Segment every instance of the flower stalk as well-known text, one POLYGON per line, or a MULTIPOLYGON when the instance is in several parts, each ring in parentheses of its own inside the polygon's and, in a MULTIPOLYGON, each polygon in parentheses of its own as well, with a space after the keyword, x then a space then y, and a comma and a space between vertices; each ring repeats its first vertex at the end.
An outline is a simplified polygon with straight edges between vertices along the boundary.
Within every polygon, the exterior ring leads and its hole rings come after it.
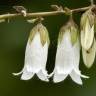
MULTIPOLYGON (((66 10, 55 10, 57 11, 44 12, 40 12, 30 13, 26 13, 26 16, 25 17, 39 17, 39 16, 44 17, 48 16, 57 15, 66 14, 66 10)), ((12 13, 14 14, 9 13, 8 14, 4 14, 0 15, 0 19, 5 19, 14 18, 19 16, 23 16, 24 17, 24 16, 20 13, 12 13)), ((80 8, 74 9, 70 10, 72 9, 69 10, 73 13, 75 13, 85 11, 89 9, 91 7, 89 6, 87 7, 80 8)))

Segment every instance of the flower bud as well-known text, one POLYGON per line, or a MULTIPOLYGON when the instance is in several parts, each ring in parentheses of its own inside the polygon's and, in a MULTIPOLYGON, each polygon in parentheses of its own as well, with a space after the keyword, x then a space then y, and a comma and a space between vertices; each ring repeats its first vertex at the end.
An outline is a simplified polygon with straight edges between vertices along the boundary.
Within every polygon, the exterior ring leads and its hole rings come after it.
POLYGON ((82 47, 86 50, 90 49, 91 45, 92 46, 94 35, 94 31, 95 17, 95 13, 92 11, 94 7, 91 8, 84 13, 81 18, 81 43, 82 47))
POLYGON ((82 49, 83 59, 84 63, 86 66, 86 67, 90 68, 93 64, 95 59, 96 49, 96 43, 95 38, 93 42, 93 43, 90 49, 86 51, 83 47, 82 49))

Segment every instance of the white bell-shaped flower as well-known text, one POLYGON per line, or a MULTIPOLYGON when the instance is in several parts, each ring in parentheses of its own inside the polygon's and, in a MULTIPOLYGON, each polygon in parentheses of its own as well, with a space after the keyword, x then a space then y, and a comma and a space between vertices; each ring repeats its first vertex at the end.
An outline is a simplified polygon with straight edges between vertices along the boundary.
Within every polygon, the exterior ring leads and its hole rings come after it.
POLYGON ((48 51, 49 41, 48 32, 46 28, 40 23, 36 25, 32 30, 30 34, 26 49, 25 56, 25 64, 23 70, 19 73, 14 73, 14 75, 17 75, 22 74, 21 79, 24 80, 28 80, 32 78, 36 73, 40 80, 41 79, 43 81, 49 81, 48 78, 48 76, 46 68, 47 57, 48 51))
MULTIPOLYGON (((66 79, 65 78, 69 75, 71 76, 72 80, 78 84, 82 84, 82 82, 81 77, 85 78, 89 78, 86 76, 82 75, 79 69, 80 53, 80 46, 78 34, 78 30, 77 30, 75 25, 73 21, 69 21, 67 25, 62 27, 62 28, 59 35, 58 44, 56 58, 55 67, 53 73, 54 74, 53 78, 53 82, 57 83, 62 81, 66 79)), ((50 77, 52 75, 51 73, 50 77)))

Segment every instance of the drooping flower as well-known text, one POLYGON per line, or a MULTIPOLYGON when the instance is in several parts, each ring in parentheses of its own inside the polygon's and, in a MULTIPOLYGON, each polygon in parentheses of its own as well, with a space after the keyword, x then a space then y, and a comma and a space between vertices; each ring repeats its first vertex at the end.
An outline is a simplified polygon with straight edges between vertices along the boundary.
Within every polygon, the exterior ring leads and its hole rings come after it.
POLYGON ((26 48, 25 57, 25 64, 23 70, 19 73, 14 73, 14 75, 17 75, 22 74, 21 79, 23 80, 27 80, 31 79, 34 75, 34 74, 38 74, 37 75, 39 78, 40 79, 44 81, 49 81, 48 78, 48 76, 46 68, 47 56, 48 52, 49 40, 48 32, 45 26, 40 23, 36 25, 31 31, 28 41, 26 48))
POLYGON ((94 41, 90 49, 86 51, 86 50, 82 48, 83 59, 84 63, 86 66, 86 67, 90 68, 93 64, 95 59, 96 49, 96 42, 94 38, 94 41))
POLYGON ((93 7, 91 8, 84 13, 81 18, 81 44, 83 48, 83 49, 87 50, 90 49, 90 48, 92 45, 94 38, 94 30, 95 18, 95 14, 92 10, 95 8, 93 7))
MULTIPOLYGON (((57 83, 62 81, 66 79, 65 78, 69 75, 71 76, 72 80, 78 84, 82 84, 82 82, 81 77, 85 78, 89 78, 86 76, 82 75, 79 69, 80 53, 80 48, 79 35, 77 26, 72 19, 72 17, 67 24, 68 25, 63 26, 60 31, 58 40, 58 44, 56 56, 55 67, 53 73, 54 74, 53 77, 53 82, 57 83)), ((50 77, 52 75, 51 73, 50 77)))
POLYGON ((94 61, 96 52, 96 47, 95 49, 96 46, 95 41, 96 43, 94 35, 95 33, 95 29, 96 23, 95 19, 96 21, 95 14, 96 16, 95 10, 96 12, 96 6, 93 6, 83 14, 81 18, 81 38, 82 52, 84 64, 87 65, 85 66, 89 68, 93 65, 94 61))

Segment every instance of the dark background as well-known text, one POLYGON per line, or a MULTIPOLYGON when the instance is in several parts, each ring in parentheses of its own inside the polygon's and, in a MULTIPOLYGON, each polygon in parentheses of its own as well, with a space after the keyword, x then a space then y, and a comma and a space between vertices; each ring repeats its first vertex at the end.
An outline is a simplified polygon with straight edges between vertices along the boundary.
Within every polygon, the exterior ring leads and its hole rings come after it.
MULTIPOLYGON (((19 72, 22 68, 24 65, 24 58, 26 45, 27 41, 30 31, 34 25, 35 24, 31 24, 27 23, 25 18, 20 17, 16 18, 12 18, 14 19, 10 20, 10 23, 5 22, 0 24, 0 96, 96 96, 96 66, 95 62, 91 69, 87 69, 84 65, 82 60, 82 56, 81 55, 80 66, 80 70, 82 70, 82 73, 87 75, 91 77, 87 80, 83 79, 83 86, 78 85, 73 82, 69 77, 64 81, 60 83, 56 84, 53 83, 52 80, 48 83, 43 82, 39 80, 36 76, 30 80, 28 81, 21 81, 19 76, 16 77, 11 74, 14 72, 19 72)), ((55 4, 69 7, 70 8, 75 8, 82 7, 90 5, 90 1, 88 0, 7 0, 9 1, 4 0, 0 0, 0 14, 4 14, 10 12, 10 13, 14 13, 15 11, 16 10, 12 9, 12 6, 17 5, 21 5, 27 8, 29 13, 30 12, 49 11, 51 11, 52 10, 50 6, 50 5, 55 4)), ((50 72, 48 73, 52 72, 52 71, 54 67, 56 50, 57 43, 57 39, 60 27, 68 20, 68 16, 63 15, 59 15, 57 16, 52 16, 46 17, 44 21, 43 22, 44 25, 48 28, 51 41, 51 43, 49 49, 48 59, 47 66, 47 70, 50 72)), ((78 14, 74 14, 74 19, 78 25, 80 25, 79 24, 81 13, 76 13, 78 14)))

